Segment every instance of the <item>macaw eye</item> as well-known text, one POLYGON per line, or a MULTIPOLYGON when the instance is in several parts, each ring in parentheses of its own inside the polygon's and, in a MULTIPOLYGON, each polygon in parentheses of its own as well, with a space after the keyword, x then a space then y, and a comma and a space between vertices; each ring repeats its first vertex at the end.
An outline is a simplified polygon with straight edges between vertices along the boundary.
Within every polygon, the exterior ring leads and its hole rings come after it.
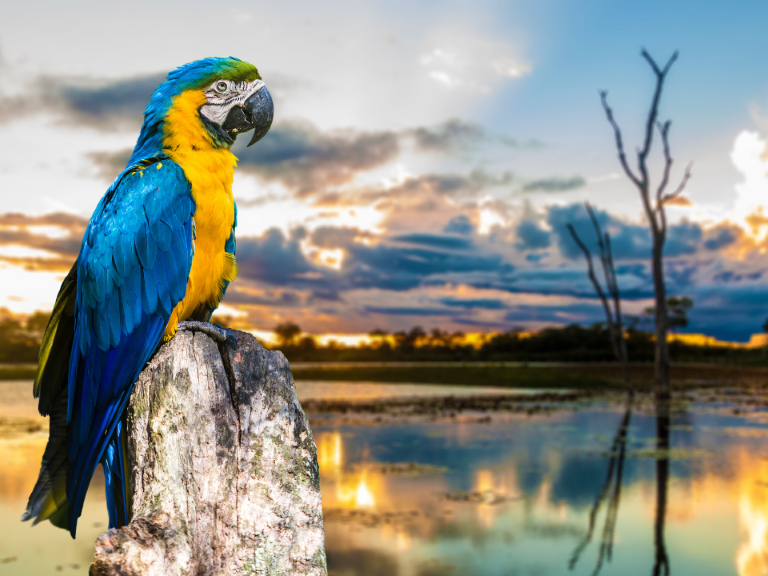
POLYGON ((228 86, 227 82, 223 81, 219 81, 218 83, 217 81, 216 87, 217 91, 221 92, 225 92, 227 90, 228 86))

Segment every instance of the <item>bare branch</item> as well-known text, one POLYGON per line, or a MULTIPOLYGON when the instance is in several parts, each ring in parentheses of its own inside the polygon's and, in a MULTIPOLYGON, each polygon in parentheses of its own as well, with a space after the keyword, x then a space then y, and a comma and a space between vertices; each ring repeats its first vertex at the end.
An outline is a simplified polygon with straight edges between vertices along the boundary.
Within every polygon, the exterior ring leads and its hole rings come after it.
POLYGON ((670 153, 668 138, 668 132, 671 125, 671 121, 668 121, 663 124, 661 122, 657 122, 657 127, 660 133, 662 143, 664 159, 665 165, 664 163, 663 175, 656 194, 657 209, 669 180, 670 171, 673 162, 670 153))
POLYGON ((664 196, 661 200, 662 204, 674 199, 681 194, 684 190, 686 186, 688 181, 692 177, 691 169, 692 171, 693 162, 690 162, 686 168, 682 179, 680 183, 676 189, 672 192, 664 196))
POLYGON ((679 52, 675 51, 668 61, 663 70, 660 70, 657 64, 646 50, 642 48, 641 54, 648 62, 650 64, 657 76, 665 76, 673 64, 679 56, 679 52))
POLYGON ((644 47, 641 51, 641 56, 648 61, 649 65, 650 65, 657 76, 661 76, 662 72, 654 60, 647 51, 644 47))
POLYGON ((588 276, 594 287, 599 297, 605 313, 608 325, 612 349, 617 358, 619 358, 619 350, 617 347, 615 335, 615 324, 607 298, 602 288, 595 275, 593 262, 591 253, 587 247, 582 241, 571 224, 569 222, 566 226, 575 242, 584 254, 587 261, 588 269, 588 276))
POLYGON ((607 256, 607 250, 604 238, 608 235, 604 236, 598 220, 589 202, 584 202, 593 225, 596 234, 598 246, 600 253, 600 259, 608 291, 612 293, 611 282, 611 271, 609 267, 609 260, 607 256))
POLYGON ((602 300, 607 319, 612 348, 617 360, 621 363, 627 387, 631 387, 631 380, 628 368, 628 357, 624 335, 621 311, 619 290, 614 267, 609 234, 602 231, 600 224, 594 211, 589 202, 584 202, 597 238, 600 260, 608 292, 613 302, 613 314, 609 313, 611 309, 607 298, 602 292, 600 285, 594 277, 594 272, 591 260, 591 254, 586 246, 581 242, 572 226, 568 224, 569 230, 574 239, 586 256, 588 261, 588 273, 595 288, 602 300))
POLYGON ((674 53, 665 66, 663 70, 660 70, 657 64, 644 48, 641 53, 652 68, 656 76, 656 85, 650 109, 647 117, 645 135, 643 147, 638 156, 638 168, 642 177, 642 181, 647 187, 649 182, 647 168, 647 158, 652 144, 653 134, 653 129, 657 122, 658 111, 658 107, 666 75, 672 65, 677 58, 678 52, 674 53))
POLYGON ((607 91, 602 90, 600 93, 601 101, 607 118, 614 131, 618 156, 623 169, 628 177, 636 186, 642 190, 642 185, 640 181, 631 170, 626 159, 621 131, 613 116, 613 112, 607 102, 607 91))

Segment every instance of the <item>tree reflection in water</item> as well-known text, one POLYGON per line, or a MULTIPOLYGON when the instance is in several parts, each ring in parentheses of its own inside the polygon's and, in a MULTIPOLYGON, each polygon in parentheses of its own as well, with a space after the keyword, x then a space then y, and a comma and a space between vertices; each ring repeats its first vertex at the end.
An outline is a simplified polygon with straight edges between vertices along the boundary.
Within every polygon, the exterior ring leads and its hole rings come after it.
POLYGON ((622 484, 623 469, 626 452, 627 435, 633 407, 634 393, 630 391, 627 398, 625 413, 622 418, 611 447, 609 463, 605 481, 599 494, 590 512, 588 531, 584 538, 574 551, 569 562, 569 569, 574 569, 582 553, 591 541, 594 533, 597 516, 604 503, 608 499, 608 504, 597 562, 593 575, 597 575, 600 571, 605 560, 611 560, 616 522, 619 508, 622 484))
MULTIPOLYGON (((605 481, 590 511, 588 529, 584 538, 573 552, 569 562, 569 569, 574 570, 583 552, 592 540, 598 514, 607 500, 607 508, 596 565, 592 575, 595 576, 600 572, 605 561, 611 561, 617 519, 620 502, 623 470, 626 453, 627 436, 633 408, 634 394, 631 390, 627 398, 625 411, 611 446, 609 462, 605 481)), ((670 572, 665 540, 665 528, 669 475, 670 433, 670 406, 668 400, 656 399, 656 506, 654 528, 654 555, 653 576, 668 576, 670 572)))
POLYGON ((655 558, 652 576, 669 575, 669 563, 664 536, 666 515, 669 474, 670 434, 670 407, 668 399, 656 399, 656 429, 657 433, 656 476, 656 509, 654 527, 654 538, 655 558))

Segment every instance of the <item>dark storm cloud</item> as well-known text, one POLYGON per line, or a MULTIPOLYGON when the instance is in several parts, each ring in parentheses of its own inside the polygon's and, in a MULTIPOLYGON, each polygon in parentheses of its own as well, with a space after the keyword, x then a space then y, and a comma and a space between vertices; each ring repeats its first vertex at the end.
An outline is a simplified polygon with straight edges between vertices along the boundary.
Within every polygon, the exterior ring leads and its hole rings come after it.
MULTIPOLYGON (((582 262, 554 267, 514 268, 477 237, 452 234, 408 234, 377 238, 374 244, 359 242, 364 233, 350 228, 321 227, 310 234, 299 228, 288 235, 273 229, 256 238, 241 238, 238 242, 238 262, 242 280, 267 289, 250 293, 233 293, 230 302, 272 307, 294 308, 311 304, 316 310, 320 300, 335 302, 332 314, 382 314, 402 318, 433 317, 439 321, 491 329, 503 329, 509 326, 603 322, 603 312, 582 262), (427 299, 413 297, 416 289, 461 284, 480 290, 500 290, 513 294, 531 294, 555 297, 551 304, 519 304, 499 298, 445 296, 427 299), (303 255, 301 245, 305 241, 322 248, 342 248, 346 254, 339 271, 318 265, 303 255), (367 303, 353 310, 345 301, 348 291, 376 290, 402 293, 402 302, 367 303), (498 310, 498 320, 484 318, 498 310), (575 298, 579 301, 563 301, 561 297, 575 298)), ((698 226, 684 222, 670 229, 670 245, 678 256, 665 262, 668 293, 689 296, 696 302, 688 331, 708 333, 723 338, 746 340, 768 314, 768 287, 761 285, 761 261, 758 257, 728 270, 710 258, 698 261, 695 251, 707 239, 698 226)), ((647 239, 643 226, 624 223, 603 212, 597 215, 617 240, 617 253, 631 261, 617 262, 616 270, 624 301, 650 300, 654 287, 648 266, 647 239)), ((594 232, 575 207, 550 208, 565 213, 550 217, 551 225, 572 218, 583 226, 585 235, 594 232)), ((552 244, 559 242, 555 231, 552 244)))
POLYGON ((301 279, 308 280, 315 271, 315 267, 307 261, 300 249, 299 241, 307 235, 303 229, 297 229, 288 237, 284 236, 282 232, 276 229, 270 229, 259 238, 238 238, 237 247, 237 258, 239 274, 245 277, 259 280, 267 284, 280 286, 297 285, 302 284, 301 279))
MULTIPOLYGON (((421 196, 427 197, 434 194, 456 198, 468 197, 473 196, 487 189, 512 183, 514 176, 509 171, 498 175, 491 174, 481 169, 476 169, 467 174, 445 174, 435 173, 409 177, 399 184, 386 189, 376 188, 358 192, 356 196, 357 201, 364 200, 371 202, 381 199, 388 199, 395 203, 400 196, 412 199, 421 196)), ((425 209, 431 209, 434 207, 428 204, 425 209)))
POLYGON ((703 245, 705 249, 713 251, 729 246, 738 240, 738 239, 742 234, 741 230, 733 226, 722 225, 708 231, 707 231, 703 245))
MULTIPOLYGON (((556 238, 557 244, 563 256, 570 259, 577 259, 583 256, 567 229, 567 224, 572 224, 582 241, 592 250, 593 254, 597 251, 595 232, 586 210, 582 204, 573 204, 566 206, 550 206, 548 214, 548 221, 556 238)), ((611 216, 607 212, 595 210, 596 216, 604 232, 610 233, 613 255, 616 260, 627 259, 646 258, 650 256, 652 244, 649 230, 645 225, 625 223, 611 216)), ((701 227, 697 224, 684 221, 669 227, 664 253, 668 258, 694 254, 699 248, 703 234, 701 227)))
MULTIPOLYGON (((343 291, 358 289, 378 289, 400 291, 416 288, 432 279, 451 274, 494 273, 507 268, 499 255, 486 253, 466 242, 460 245, 449 242, 441 243, 438 235, 415 240, 428 240, 428 244, 402 245, 394 239, 383 241, 375 245, 367 245, 354 241, 355 231, 325 227, 314 232, 311 239, 328 248, 343 248, 346 254, 340 271, 319 266, 308 260, 301 251, 300 243, 307 233, 300 228, 287 236, 273 228, 260 237, 238 239, 238 268, 242 277, 277 286, 287 286, 310 290, 315 296, 334 299, 343 291)), ((454 236, 452 240, 465 240, 454 236)))
MULTIPOLYGON (((598 250, 594 229, 585 208, 582 204, 572 204, 567 206, 550 206, 548 216, 548 223, 551 227, 561 253, 565 257, 571 259, 578 259, 584 256, 566 228, 568 224, 572 225, 581 239, 594 254, 598 250)), ((596 216, 603 230, 610 233, 614 258, 618 260, 624 258, 645 258, 650 255, 651 245, 649 232, 642 226, 623 223, 614 219, 606 212, 595 210, 596 216)))
POLYGON ((482 144, 490 144, 494 143, 513 148, 535 148, 543 146, 541 142, 534 140, 522 143, 514 139, 505 136, 490 134, 481 125, 454 118, 435 126, 423 127, 418 127, 405 132, 405 134, 412 136, 417 148, 424 151, 437 152, 453 152, 482 144))
POLYGON ((368 313, 404 316, 451 316, 461 313, 456 311, 443 308, 425 307, 382 307, 366 306, 362 309, 368 313))
POLYGON ((239 304, 274 307, 297 307, 305 303, 300 293, 288 290, 268 291, 262 294, 249 291, 241 288, 236 284, 229 288, 226 294, 226 300, 227 304, 239 304))
POLYGON ((471 240, 464 237, 434 234, 416 233, 402 235, 393 237, 392 240, 403 243, 426 246, 437 248, 460 250, 466 250, 472 247, 473 244, 471 240))
POLYGON ((443 230, 446 233, 450 234, 471 235, 474 231, 474 226, 468 217, 464 215, 459 215, 450 220, 443 230))
POLYGON ((458 119, 451 119, 441 124, 430 127, 420 127, 413 129, 411 133, 418 148, 427 151, 449 152, 461 147, 469 146, 483 142, 487 137, 486 133, 482 127, 476 124, 465 122, 458 119))
POLYGON ((240 159, 239 165, 267 180, 278 181, 302 195, 319 191, 325 186, 342 184, 351 180, 358 172, 372 169, 391 161, 399 154, 400 148, 398 134, 389 131, 375 132, 339 131, 324 133, 309 124, 294 121, 283 123, 273 127, 257 146, 248 148, 238 147, 236 153, 240 159))
POLYGON ((686 221, 683 221, 678 224, 670 226, 668 230, 667 239, 664 249, 665 256, 674 257, 694 254, 700 245, 703 235, 701 227, 697 224, 686 221))
POLYGON ((44 104, 59 110, 70 120, 77 123, 86 123, 108 130, 127 125, 140 126, 143 121, 143 113, 153 92, 165 79, 167 73, 157 73, 110 81, 99 81, 80 79, 64 79, 53 77, 45 77, 38 80, 44 104))
POLYGON ((502 300, 496 299, 486 299, 482 298, 468 299, 463 299, 451 297, 440 299, 441 303, 446 306, 467 309, 501 310, 507 307, 502 300))
POLYGON ((768 286, 755 282, 745 282, 740 284, 705 284, 691 287, 688 291, 678 293, 687 295, 694 300, 694 306, 689 315, 690 323, 687 329, 688 332, 709 334, 724 340, 747 341, 751 334, 763 332, 762 325, 768 315, 768 286))
MULTIPOLYGON (((240 159, 239 166, 268 181, 280 182, 300 196, 328 192, 327 188, 345 184, 353 180, 358 173, 375 169, 395 159, 402 150, 402 139, 412 133, 431 134, 434 138, 443 131, 421 128, 398 132, 342 130, 323 132, 306 122, 288 121, 272 127, 258 146, 248 148, 242 143, 236 144, 235 153, 240 159)), ((427 189, 445 195, 471 194, 490 187, 508 184, 513 181, 513 175, 508 172, 496 176, 478 168, 466 175, 438 173, 408 178, 400 185, 384 190, 363 190, 359 195, 374 198, 427 189)), ((335 196, 327 199, 332 204, 335 196)), ((475 132, 466 128, 466 134, 475 132)))
POLYGON ((586 185, 586 181, 580 176, 575 176, 571 178, 557 178, 557 177, 535 180, 527 183, 522 187, 522 191, 527 192, 561 192, 573 190, 580 188, 586 185))
POLYGON ((144 111, 153 92, 165 79, 165 73, 158 73, 113 80, 45 76, 38 78, 28 90, 24 97, 10 97, 0 98, 0 122, 6 122, 24 116, 42 113, 51 113, 59 117, 67 124, 84 125, 106 131, 129 129, 138 129, 142 124, 144 111))
POLYGON ((522 250, 534 250, 548 248, 551 243, 550 232, 540 228, 536 222, 529 220, 525 220, 517 226, 516 235, 519 241, 515 245, 522 250))
POLYGON ((571 304, 561 304, 549 306, 542 306, 522 305, 516 306, 505 315, 504 319, 510 323, 521 322, 527 323, 531 322, 556 324, 583 323, 593 323, 601 320, 603 311, 600 302, 582 302, 571 304))
MULTIPOLYGON (((36 79, 24 97, 14 97, 0 98, 0 122, 10 120, 19 116, 45 112, 52 112, 62 117, 66 123, 84 124, 104 130, 135 129, 141 126, 145 109, 154 90, 166 80, 167 71, 118 79, 112 79, 42 76, 36 79)), ((271 74, 268 82, 273 95, 282 96, 307 87, 306 82, 290 76, 279 74, 271 74)))

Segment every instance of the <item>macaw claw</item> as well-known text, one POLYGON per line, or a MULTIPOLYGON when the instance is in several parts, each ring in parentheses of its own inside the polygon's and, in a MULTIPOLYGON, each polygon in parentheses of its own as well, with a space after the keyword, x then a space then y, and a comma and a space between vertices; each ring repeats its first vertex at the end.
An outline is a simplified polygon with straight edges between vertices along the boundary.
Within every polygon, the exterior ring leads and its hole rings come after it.
POLYGON ((226 342, 228 339, 233 337, 229 331, 217 324, 211 324, 206 322, 194 321, 183 321, 178 323, 178 330, 180 331, 184 330, 192 332, 201 332, 206 334, 216 341, 219 342, 226 342))

